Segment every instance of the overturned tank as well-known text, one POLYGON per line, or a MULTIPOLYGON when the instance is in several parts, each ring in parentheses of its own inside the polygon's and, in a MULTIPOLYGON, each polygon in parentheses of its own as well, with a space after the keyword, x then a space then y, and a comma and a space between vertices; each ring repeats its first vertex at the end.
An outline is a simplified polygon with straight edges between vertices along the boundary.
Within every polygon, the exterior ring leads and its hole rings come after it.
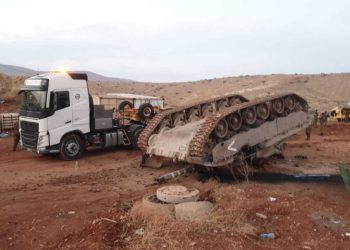
POLYGON ((170 110, 158 114, 148 124, 139 136, 138 145, 145 153, 145 161, 155 157, 159 163, 164 159, 170 159, 208 167, 219 167, 231 165, 243 158, 257 159, 265 158, 277 153, 281 153, 284 147, 284 140, 303 129, 311 125, 313 115, 309 110, 306 100, 294 93, 286 93, 255 99, 250 101, 242 96, 238 95, 232 95, 215 98, 170 110))

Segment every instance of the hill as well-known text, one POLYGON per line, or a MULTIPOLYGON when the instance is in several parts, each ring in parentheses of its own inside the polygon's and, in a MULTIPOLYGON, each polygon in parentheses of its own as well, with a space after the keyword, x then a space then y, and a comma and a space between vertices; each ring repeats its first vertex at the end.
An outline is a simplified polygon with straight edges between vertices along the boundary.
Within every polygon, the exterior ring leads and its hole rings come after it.
POLYGON ((307 99, 311 107, 322 111, 331 109, 336 106, 350 101, 350 73, 341 73, 337 74, 327 74, 303 75, 301 74, 287 75, 278 74, 268 75, 242 76, 200 80, 198 81, 178 83, 153 83, 109 84, 108 86, 94 83, 90 83, 90 89, 92 93, 102 94, 112 92, 121 92, 141 94, 159 96, 163 96, 168 103, 173 106, 178 106, 195 101, 225 94, 234 93, 243 95, 250 99, 283 92, 294 92, 302 96, 307 99))
MULTIPOLYGON (((17 66, 12 65, 0 64, 0 74, 2 74, 10 76, 23 76, 28 77, 43 73, 48 71, 38 71, 28 68, 17 66)), ((88 79, 92 81, 111 82, 111 81, 116 82, 132 82, 131 80, 119 78, 109 77, 105 76, 89 71, 78 70, 74 72, 86 73, 88 75, 88 79)))
MULTIPOLYGON (((284 75, 280 74, 272 75, 241 76, 199 80, 199 81, 176 83, 153 83, 131 82, 119 82, 115 81, 104 84, 99 81, 89 81, 89 85, 90 93, 98 95, 115 92, 140 94, 164 97, 168 106, 177 106, 208 98, 225 94, 234 93, 240 94, 250 99, 283 92, 294 92, 306 98, 312 108, 321 111, 329 110, 336 106, 350 101, 350 73, 340 73, 342 74, 295 75, 284 75)), ((20 85, 23 84, 25 77, 0 75, 0 97, 11 99, 15 98, 20 85)))

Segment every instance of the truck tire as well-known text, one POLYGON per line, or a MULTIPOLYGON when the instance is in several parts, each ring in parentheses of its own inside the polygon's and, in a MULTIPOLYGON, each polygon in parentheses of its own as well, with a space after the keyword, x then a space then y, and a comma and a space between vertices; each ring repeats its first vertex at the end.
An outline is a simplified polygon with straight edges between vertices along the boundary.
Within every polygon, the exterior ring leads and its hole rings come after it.
POLYGON ((75 134, 67 134, 62 140, 60 146, 60 158, 64 160, 75 160, 80 158, 84 150, 84 144, 80 136, 75 134))
POLYGON ((144 128, 140 125, 131 125, 131 127, 129 131, 128 130, 129 137, 131 144, 132 148, 136 150, 139 149, 138 146, 138 140, 139 136, 143 129, 144 128))
POLYGON ((133 108, 133 104, 131 102, 127 101, 123 101, 119 104, 118 109, 119 111, 124 110, 128 105, 130 109, 133 108))
POLYGON ((140 106, 138 111, 140 116, 140 117, 144 119, 148 118, 152 118, 155 115, 153 106, 149 103, 145 103, 141 105, 140 106))

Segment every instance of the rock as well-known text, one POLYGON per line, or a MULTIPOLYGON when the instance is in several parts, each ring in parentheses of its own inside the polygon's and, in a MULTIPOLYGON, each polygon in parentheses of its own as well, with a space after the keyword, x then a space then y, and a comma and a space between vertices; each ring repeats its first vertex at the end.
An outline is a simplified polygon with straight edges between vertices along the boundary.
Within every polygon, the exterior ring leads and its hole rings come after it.
POLYGON ((319 226, 324 227, 331 230, 337 234, 342 235, 346 232, 347 224, 339 218, 336 214, 329 212, 320 211, 316 211, 312 213, 311 213, 310 217, 313 223, 319 226))
POLYGON ((186 202, 175 205, 175 215, 176 219, 181 220, 200 220, 205 219, 209 216, 212 211, 214 207, 214 206, 211 202, 207 201, 200 201, 196 202, 186 202))
POLYGON ((274 202, 278 199, 274 197, 273 197, 269 197, 269 201, 272 202, 274 202))
POLYGON ((261 235, 260 233, 260 238, 265 240, 268 239, 275 239, 276 237, 277 236, 273 233, 262 233, 261 235))
POLYGON ((302 249, 305 250, 310 250, 313 249, 309 246, 303 246, 302 249))
POLYGON ((133 233, 140 236, 143 236, 145 232, 143 228, 139 228, 141 229, 138 229, 133 233))
POLYGON ((74 211, 70 211, 66 214, 70 215, 74 215, 76 212, 74 211))
POLYGON ((261 213, 256 213, 256 216, 262 219, 267 219, 267 216, 261 213))

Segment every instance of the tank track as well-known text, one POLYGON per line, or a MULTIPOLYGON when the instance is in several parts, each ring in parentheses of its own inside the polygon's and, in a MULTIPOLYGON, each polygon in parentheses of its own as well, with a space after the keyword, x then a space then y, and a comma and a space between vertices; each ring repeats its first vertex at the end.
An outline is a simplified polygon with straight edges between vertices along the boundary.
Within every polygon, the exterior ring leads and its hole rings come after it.
MULTIPOLYGON (((214 102, 222 101, 226 100, 230 98, 239 98, 241 102, 246 102, 249 100, 248 99, 240 95, 235 94, 231 94, 229 95, 228 95, 212 98, 204 101, 196 102, 183 106, 169 110, 159 113, 150 121, 149 121, 147 125, 141 133, 138 139, 138 146, 141 150, 146 151, 148 146, 148 141, 150 136, 155 133, 158 127, 165 119, 170 118, 175 114, 178 113, 183 113, 183 112, 192 108, 207 104, 210 104, 214 102)), ((228 109, 231 107, 228 107, 224 109, 228 109)))
MULTIPOLYGON (((230 115, 236 112, 242 113, 245 109, 252 107, 258 107, 256 106, 263 103, 267 103, 270 105, 275 100, 279 98, 285 98, 292 95, 295 101, 295 108, 290 111, 284 111, 284 113, 279 116, 285 116, 292 112, 302 110, 306 112, 308 108, 307 102, 299 96, 293 93, 286 94, 282 94, 274 95, 262 98, 256 99, 252 101, 239 104, 224 110, 222 112, 206 117, 204 122, 191 141, 189 145, 189 155, 192 157, 203 157, 205 153, 204 145, 210 140, 210 136, 220 120, 227 118, 230 115)), ((234 133, 238 133, 242 131, 242 129, 248 129, 253 126, 243 127, 239 130, 234 133)), ((273 119, 273 117, 271 118, 271 112, 268 119, 273 119)))

